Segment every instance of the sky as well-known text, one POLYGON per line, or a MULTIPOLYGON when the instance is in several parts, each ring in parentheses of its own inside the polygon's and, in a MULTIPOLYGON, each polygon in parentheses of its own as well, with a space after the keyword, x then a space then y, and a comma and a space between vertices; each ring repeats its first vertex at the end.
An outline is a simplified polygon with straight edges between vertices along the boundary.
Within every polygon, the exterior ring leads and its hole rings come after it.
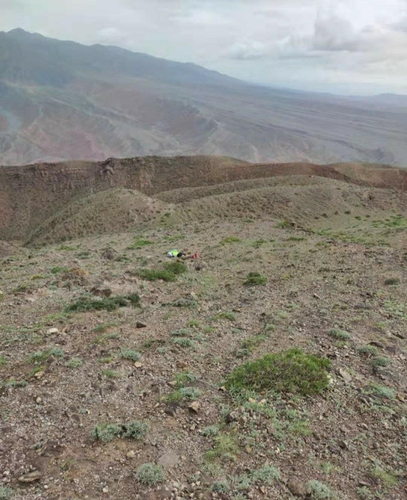
POLYGON ((0 31, 8 31, 17 27, 54 38, 89 44, 99 43, 113 45, 177 61, 192 62, 244 80, 275 86, 314 91, 347 94, 407 93, 407 0, 156 0, 0 0, 0 31))

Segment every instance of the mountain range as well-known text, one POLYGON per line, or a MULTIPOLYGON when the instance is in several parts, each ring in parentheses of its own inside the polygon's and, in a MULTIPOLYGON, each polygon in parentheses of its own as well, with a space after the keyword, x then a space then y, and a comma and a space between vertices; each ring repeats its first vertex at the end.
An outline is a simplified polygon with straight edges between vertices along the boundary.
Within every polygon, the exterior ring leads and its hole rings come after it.
POLYGON ((0 165, 21 165, 29 163, 74 160, 101 160, 111 157, 130 157, 150 155, 224 155, 252 162, 300 162, 330 163, 345 161, 375 162, 401 166, 407 165, 407 97, 388 94, 372 97, 344 97, 300 92, 256 86, 189 63, 178 63, 110 46, 86 46, 72 42, 55 40, 18 29, 5 33, 0 31, 0 165))

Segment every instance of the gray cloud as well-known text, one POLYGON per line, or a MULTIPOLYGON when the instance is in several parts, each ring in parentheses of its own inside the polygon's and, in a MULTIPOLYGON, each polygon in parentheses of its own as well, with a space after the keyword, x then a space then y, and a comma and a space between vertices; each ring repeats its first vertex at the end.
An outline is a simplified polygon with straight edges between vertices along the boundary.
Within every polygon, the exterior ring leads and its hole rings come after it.
POLYGON ((328 91, 347 89, 352 92, 388 91, 407 92, 405 77, 407 69, 407 0, 278 0, 136 0, 0 0, 0 29, 7 30, 18 27, 60 39, 70 39, 87 44, 98 43, 119 45, 125 48, 175 60, 190 61, 245 79, 271 84, 328 91))

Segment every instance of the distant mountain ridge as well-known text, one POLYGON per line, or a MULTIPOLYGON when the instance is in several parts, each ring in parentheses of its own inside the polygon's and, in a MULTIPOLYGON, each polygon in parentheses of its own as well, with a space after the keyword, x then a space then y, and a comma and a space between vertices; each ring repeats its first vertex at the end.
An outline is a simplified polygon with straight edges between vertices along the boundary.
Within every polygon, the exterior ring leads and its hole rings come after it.
POLYGON ((20 165, 29 163, 71 160, 102 160, 109 157, 127 157, 151 155, 189 155, 198 154, 230 156, 253 162, 286 162, 295 161, 325 163, 341 161, 367 161, 407 166, 407 111, 389 103, 389 98, 371 100, 338 98, 324 95, 297 93, 252 85, 190 63, 178 63, 115 47, 98 45, 86 46, 73 42, 55 40, 17 29, 6 33, 0 31, 0 165, 20 165))

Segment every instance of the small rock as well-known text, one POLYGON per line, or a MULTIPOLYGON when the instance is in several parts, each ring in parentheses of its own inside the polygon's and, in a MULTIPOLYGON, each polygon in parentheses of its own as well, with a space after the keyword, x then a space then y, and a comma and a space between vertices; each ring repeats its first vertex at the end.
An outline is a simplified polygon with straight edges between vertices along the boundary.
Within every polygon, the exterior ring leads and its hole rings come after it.
POLYGON ((146 328, 147 326, 147 325, 141 322, 137 322, 136 324, 136 328, 139 329, 146 328))
POLYGON ((287 484, 287 487, 291 493, 295 496, 305 498, 311 493, 307 484, 295 479, 290 479, 287 484))
POLYGON ((42 474, 38 471, 35 471, 31 472, 19 477, 18 480, 19 482, 24 483, 31 483, 37 481, 38 481, 42 478, 42 474))
POLYGON ((36 403, 39 404, 42 402, 42 399, 39 397, 36 398, 36 403))
POLYGON ((195 413, 198 413, 200 409, 200 404, 196 401, 194 401, 188 406, 189 410, 195 413))
POLYGON ((57 333, 60 331, 56 328, 50 328, 47 332, 48 335, 52 335, 57 333))
POLYGON ((134 365, 136 368, 140 368, 143 367, 143 363, 141 362, 135 362, 134 365))
POLYGON ((45 372, 44 371, 40 371, 34 374, 34 376, 35 378, 40 379, 45 375, 45 372))
POLYGON ((171 450, 169 450, 163 455, 158 459, 158 464, 162 466, 166 470, 174 468, 179 462, 179 457, 176 453, 171 450))
POLYGON ((345 382, 346 383, 348 384, 352 381, 352 377, 349 373, 349 372, 342 368, 341 367, 338 371, 339 375, 342 377, 345 382))
POLYGON ((127 458, 131 459, 135 458, 136 454, 132 449, 131 451, 129 451, 126 455, 127 458))

